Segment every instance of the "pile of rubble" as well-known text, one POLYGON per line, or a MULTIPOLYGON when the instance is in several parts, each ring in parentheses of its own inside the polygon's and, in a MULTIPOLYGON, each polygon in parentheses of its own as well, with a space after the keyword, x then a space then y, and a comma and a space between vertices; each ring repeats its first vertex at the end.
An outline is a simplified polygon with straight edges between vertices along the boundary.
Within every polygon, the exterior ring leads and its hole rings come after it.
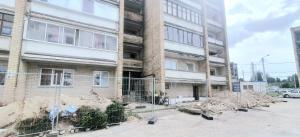
MULTIPOLYGON (((0 114, 2 118, 1 117, 0 124, 0 128, 4 128, 9 126, 16 122, 18 120, 23 120, 25 119, 37 117, 41 115, 45 112, 50 112, 54 107, 57 103, 56 103, 54 98, 45 96, 36 96, 29 98, 25 99, 24 103, 12 103, 6 106, 0 107, 0 114)), ((90 92, 90 94, 86 96, 82 96, 78 97, 65 95, 62 94, 60 97, 59 106, 61 111, 62 111, 71 106, 76 108, 80 108, 82 106, 89 106, 93 108, 98 108, 103 111, 105 111, 106 107, 113 103, 112 102, 112 101, 108 99, 103 97, 95 92, 90 92)))
POLYGON ((198 102, 189 104, 184 106, 182 106, 181 110, 189 111, 189 113, 193 113, 197 114, 198 113, 210 115, 216 115, 221 114, 226 111, 232 111, 241 108, 249 109, 257 107, 261 107, 270 106, 268 105, 272 103, 281 102, 276 98, 274 98, 265 94, 261 93, 253 92, 246 92, 240 96, 239 97, 240 98, 238 101, 238 97, 235 95, 231 95, 230 97, 216 97, 210 98, 202 102, 198 102))

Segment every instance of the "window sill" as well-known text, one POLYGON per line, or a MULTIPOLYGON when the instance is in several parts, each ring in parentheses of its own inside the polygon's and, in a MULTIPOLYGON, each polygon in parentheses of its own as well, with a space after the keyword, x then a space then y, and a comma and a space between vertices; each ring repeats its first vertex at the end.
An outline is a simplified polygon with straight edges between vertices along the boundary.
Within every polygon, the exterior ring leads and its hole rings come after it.
POLYGON ((38 86, 38 88, 46 88, 44 89, 48 88, 52 88, 50 89, 55 88, 64 88, 65 89, 70 88, 74 88, 74 86, 38 86))

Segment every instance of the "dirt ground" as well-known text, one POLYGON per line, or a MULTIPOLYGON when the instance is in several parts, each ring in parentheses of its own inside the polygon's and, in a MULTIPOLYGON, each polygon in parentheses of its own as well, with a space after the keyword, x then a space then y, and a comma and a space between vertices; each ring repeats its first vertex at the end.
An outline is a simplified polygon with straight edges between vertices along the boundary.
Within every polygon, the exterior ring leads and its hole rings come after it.
MULTIPOLYGON (((146 120, 126 122, 118 126, 103 130, 91 132, 68 135, 71 137, 98 137, 102 136, 109 137, 200 137, 198 136, 205 137, 300 137, 300 99, 286 99, 289 103, 280 103, 273 105, 269 108, 260 108, 252 110, 248 112, 227 112, 216 118, 212 121, 208 121, 199 116, 195 116, 172 110, 156 112, 159 121, 154 125, 148 125, 146 120)), ((149 117, 147 113, 144 117, 149 117)))

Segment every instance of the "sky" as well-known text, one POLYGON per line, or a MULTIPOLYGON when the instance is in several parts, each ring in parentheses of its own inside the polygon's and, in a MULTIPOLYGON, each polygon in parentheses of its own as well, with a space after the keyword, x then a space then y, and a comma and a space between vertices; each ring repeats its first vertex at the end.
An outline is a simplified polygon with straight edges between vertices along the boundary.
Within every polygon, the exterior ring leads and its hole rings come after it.
POLYGON ((257 71, 262 71, 262 67, 261 58, 267 55, 270 55, 265 58, 266 66, 266 73, 274 77, 284 78, 288 76, 296 73, 296 67, 292 41, 290 29, 291 27, 300 26, 300 0, 225 0, 228 39, 230 59, 231 62, 238 63, 239 69, 239 77, 242 78, 249 79, 251 75, 251 62, 255 62, 257 71))

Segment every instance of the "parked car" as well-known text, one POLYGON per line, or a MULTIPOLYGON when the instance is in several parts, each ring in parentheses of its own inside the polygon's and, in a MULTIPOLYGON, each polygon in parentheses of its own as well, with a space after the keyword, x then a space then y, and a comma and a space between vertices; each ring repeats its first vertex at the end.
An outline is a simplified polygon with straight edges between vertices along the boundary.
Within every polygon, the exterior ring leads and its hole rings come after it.
POLYGON ((296 98, 300 97, 300 90, 298 89, 294 89, 296 90, 288 91, 285 93, 283 95, 284 98, 296 98))

